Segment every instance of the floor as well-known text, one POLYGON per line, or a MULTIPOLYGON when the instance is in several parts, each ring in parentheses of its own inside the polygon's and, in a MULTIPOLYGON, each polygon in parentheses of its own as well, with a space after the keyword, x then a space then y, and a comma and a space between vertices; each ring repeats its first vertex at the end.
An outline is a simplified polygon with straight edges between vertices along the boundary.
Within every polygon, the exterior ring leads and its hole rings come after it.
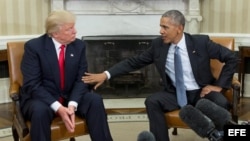
MULTIPOLYGON (((136 141, 137 137, 137 136, 140 132, 144 130, 148 130, 148 122, 147 120, 143 121, 144 120, 140 121, 131 120, 119 122, 116 121, 111 119, 109 122, 110 128, 114 141, 136 141)), ((11 126, 11 109, 12 107, 10 103, 6 103, 8 104, 0 104, 0 129, 3 129, 7 128, 8 130, 11 126)), ((192 130, 188 129, 178 129, 179 133, 177 136, 173 136, 170 134, 171 141, 179 141, 183 140, 188 141, 207 141, 207 139, 200 138, 200 137, 195 134, 192 130)), ((244 120, 242 121, 250 120, 250 98, 243 98, 240 100, 239 115, 239 120, 244 120)), ((13 140, 11 135, 7 136, 0 137, 0 141, 6 141, 13 140)), ((88 135, 76 138, 76 140, 78 140, 91 141, 88 135)), ((130 102, 135 102, 136 100, 138 104, 139 103, 143 102, 143 99, 139 99, 139 101, 131 98, 130 102)), ((112 103, 122 107, 122 101, 117 101, 116 103, 112 103)), ((107 103, 110 103, 109 99, 108 102, 106 100, 106 107, 107 107, 111 106, 107 103)), ((0 130, 0 135, 1 133, 2 135, 1 130, 0 130)))

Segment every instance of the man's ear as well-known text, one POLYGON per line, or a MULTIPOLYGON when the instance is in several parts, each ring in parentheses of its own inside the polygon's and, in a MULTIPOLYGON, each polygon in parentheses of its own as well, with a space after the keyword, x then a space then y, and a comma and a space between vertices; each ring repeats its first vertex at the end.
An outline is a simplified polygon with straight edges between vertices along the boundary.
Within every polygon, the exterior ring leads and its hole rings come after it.
POLYGON ((178 25, 178 34, 182 33, 184 31, 184 27, 182 25, 178 25))

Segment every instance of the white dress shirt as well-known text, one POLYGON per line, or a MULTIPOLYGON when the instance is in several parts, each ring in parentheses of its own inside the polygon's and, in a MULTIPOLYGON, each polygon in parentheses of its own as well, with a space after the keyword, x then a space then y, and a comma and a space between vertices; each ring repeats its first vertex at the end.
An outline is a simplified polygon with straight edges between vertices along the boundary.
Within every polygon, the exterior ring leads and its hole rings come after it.
POLYGON ((200 88, 199 87, 194 77, 191 66, 185 41, 185 35, 183 34, 182 38, 177 45, 175 44, 171 44, 170 46, 166 60, 165 70, 168 75, 169 75, 171 80, 172 80, 173 85, 175 86, 175 79, 174 62, 174 58, 175 46, 178 46, 179 48, 179 50, 181 57, 182 64, 183 70, 184 75, 183 73, 184 84, 187 91, 191 90, 195 90, 200 88))

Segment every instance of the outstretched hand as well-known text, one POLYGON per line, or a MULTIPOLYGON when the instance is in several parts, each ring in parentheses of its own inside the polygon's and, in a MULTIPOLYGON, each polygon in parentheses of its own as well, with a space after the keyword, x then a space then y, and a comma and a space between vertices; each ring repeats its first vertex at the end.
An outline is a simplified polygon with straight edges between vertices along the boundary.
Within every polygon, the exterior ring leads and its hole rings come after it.
POLYGON ((101 85, 102 85, 107 78, 106 74, 104 72, 102 73, 97 74, 89 73, 85 73, 85 76, 82 77, 82 81, 85 83, 90 84, 95 84, 94 89, 95 90, 101 85))

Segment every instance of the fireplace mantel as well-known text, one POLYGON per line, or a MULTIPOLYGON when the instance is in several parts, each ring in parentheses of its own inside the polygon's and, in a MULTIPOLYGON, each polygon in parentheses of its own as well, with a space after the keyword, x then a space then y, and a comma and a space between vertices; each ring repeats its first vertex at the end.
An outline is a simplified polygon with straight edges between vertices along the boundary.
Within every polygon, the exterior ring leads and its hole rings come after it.
POLYGON ((78 31, 77 37, 85 36, 98 35, 117 35, 121 34, 128 35, 155 35, 159 34, 159 24, 160 16, 166 11, 172 9, 177 9, 185 15, 186 19, 186 24, 185 31, 192 33, 200 33, 200 22, 202 21, 202 17, 200 14, 200 0, 51 0, 51 10, 60 9, 65 9, 70 11, 76 14, 77 20, 76 27, 78 31))

